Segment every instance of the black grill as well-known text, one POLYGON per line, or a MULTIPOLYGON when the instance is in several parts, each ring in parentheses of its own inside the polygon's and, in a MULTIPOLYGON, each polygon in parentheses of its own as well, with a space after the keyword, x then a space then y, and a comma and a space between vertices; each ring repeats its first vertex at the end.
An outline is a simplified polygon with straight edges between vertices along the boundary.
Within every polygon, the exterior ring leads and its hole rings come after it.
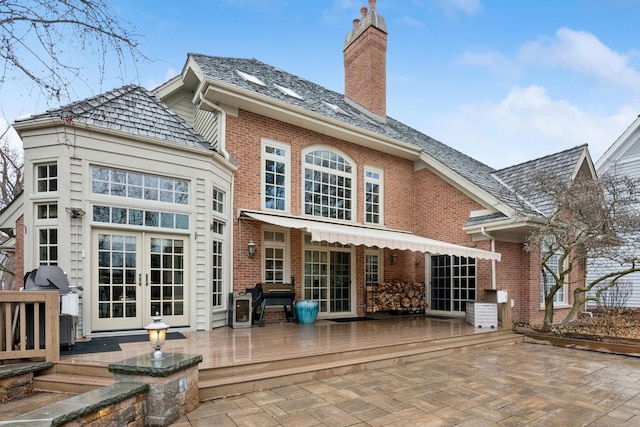
POLYGON ((258 318, 258 326, 264 326, 264 319, 265 307, 270 306, 276 306, 283 305, 285 316, 287 321, 294 319, 293 303, 295 296, 294 284, 272 283, 259 283, 252 289, 246 289, 252 294, 253 302, 253 319, 258 318))

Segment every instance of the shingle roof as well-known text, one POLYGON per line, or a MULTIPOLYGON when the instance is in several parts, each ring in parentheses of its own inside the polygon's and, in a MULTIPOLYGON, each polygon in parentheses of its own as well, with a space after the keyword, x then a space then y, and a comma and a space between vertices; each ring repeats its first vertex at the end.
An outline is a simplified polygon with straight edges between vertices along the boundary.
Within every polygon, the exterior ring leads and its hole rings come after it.
MULTIPOLYGON (((535 174, 548 172, 562 179, 570 180, 583 153, 586 145, 582 145, 569 149, 560 152, 496 171, 493 175, 503 183, 508 189, 516 189, 524 184, 531 181, 530 178, 535 174)), ((547 196, 535 192, 534 188, 527 192, 527 202, 529 203, 542 213, 546 215, 550 214, 554 207, 554 201, 547 196)))
MULTIPOLYGON (((206 76, 313 112, 417 147, 453 171, 514 209, 518 209, 518 204, 512 194, 506 191, 503 182, 508 184, 514 174, 520 177, 526 176, 534 169, 544 166, 569 169, 568 165, 575 166, 577 152, 582 152, 584 146, 501 170, 497 170, 466 155, 441 142, 422 133, 390 117, 385 122, 377 121, 360 111, 347 101, 343 95, 254 59, 218 57, 192 53, 188 55, 206 76), (253 83, 242 77, 237 71, 258 77, 265 85, 253 83), (283 86, 296 92, 302 99, 286 95, 274 85, 283 86), (334 109, 328 103, 339 108, 334 109)), ((498 217, 490 216, 486 220, 503 219, 499 214, 498 217)))
POLYGON ((16 122, 27 122, 45 118, 59 118, 64 120, 126 132, 136 135, 149 137, 178 144, 185 146, 211 149, 211 145, 187 123, 151 92, 136 85, 128 85, 91 98, 79 101, 45 113, 31 116, 16 122))

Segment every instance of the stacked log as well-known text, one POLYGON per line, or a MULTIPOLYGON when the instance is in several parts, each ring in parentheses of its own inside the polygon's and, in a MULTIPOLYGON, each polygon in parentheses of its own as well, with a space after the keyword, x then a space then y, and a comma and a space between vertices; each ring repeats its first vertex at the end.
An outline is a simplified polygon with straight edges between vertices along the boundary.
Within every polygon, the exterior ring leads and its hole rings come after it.
POLYGON ((422 312, 426 309, 425 292, 425 283, 420 283, 396 281, 392 282, 387 282, 379 284, 373 287, 372 294, 368 298, 372 304, 373 312, 382 311, 422 312))

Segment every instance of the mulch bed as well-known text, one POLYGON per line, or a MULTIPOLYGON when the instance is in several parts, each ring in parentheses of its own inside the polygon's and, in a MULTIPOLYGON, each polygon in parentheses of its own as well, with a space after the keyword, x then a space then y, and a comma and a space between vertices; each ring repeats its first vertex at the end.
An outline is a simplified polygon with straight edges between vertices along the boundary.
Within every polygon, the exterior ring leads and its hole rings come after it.
POLYGON ((514 327, 515 331, 523 334, 527 337, 529 342, 547 343, 552 345, 630 355, 640 356, 640 309, 630 308, 623 309, 597 309, 591 310, 592 315, 583 315, 577 320, 571 322, 565 327, 554 325, 546 330, 540 325, 519 325, 514 327))

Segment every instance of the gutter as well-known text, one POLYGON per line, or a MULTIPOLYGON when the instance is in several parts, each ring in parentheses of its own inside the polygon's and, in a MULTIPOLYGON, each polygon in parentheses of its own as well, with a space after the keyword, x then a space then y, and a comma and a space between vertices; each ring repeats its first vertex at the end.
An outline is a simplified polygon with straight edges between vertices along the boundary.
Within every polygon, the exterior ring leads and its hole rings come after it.
MULTIPOLYGON (((496 277, 496 263, 495 259, 491 259, 491 289, 495 290, 496 288, 497 290, 496 277)), ((480 230, 482 235, 490 239, 491 243, 491 252, 495 252, 495 240, 490 234, 486 233, 484 225, 480 230)))
POLYGON ((382 146, 379 151, 414 161, 418 159, 421 149, 414 145, 350 124, 329 117, 295 105, 285 102, 217 80, 207 76, 200 85, 199 92, 204 92, 204 88, 213 92, 213 96, 220 102, 226 104, 305 128, 319 133, 337 138, 360 145, 370 147, 371 143, 382 146))
MULTIPOLYGON (((203 90, 201 88, 198 92, 198 98, 200 102, 220 113, 222 119, 220 123, 220 150, 226 160, 230 159, 230 154, 226 150, 226 126, 227 116, 225 111, 219 106, 214 104, 207 100, 203 94, 203 90)), ((206 87, 204 90, 206 91, 206 87)))

